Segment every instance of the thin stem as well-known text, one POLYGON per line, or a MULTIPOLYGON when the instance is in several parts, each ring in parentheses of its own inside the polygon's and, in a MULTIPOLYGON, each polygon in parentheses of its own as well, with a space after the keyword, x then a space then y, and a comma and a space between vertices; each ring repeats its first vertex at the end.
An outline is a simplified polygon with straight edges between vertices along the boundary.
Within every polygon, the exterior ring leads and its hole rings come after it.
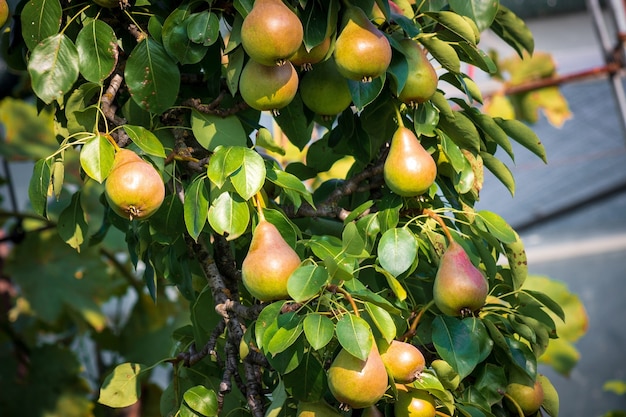
POLYGON ((505 392, 504 394, 503 392, 504 397, 511 401, 512 403, 515 407, 518 413, 519 417, 523 417, 525 416, 524 413, 519 405, 510 395, 505 392))
POLYGON ((434 304, 434 300, 431 301, 421 308, 419 312, 415 317, 412 322, 408 330, 401 336, 400 340, 405 342, 416 334, 416 330, 419 323, 424 313, 434 304))
POLYGON ((333 284, 330 284, 326 287, 329 291, 337 293, 341 293, 344 297, 350 304, 353 310, 355 316, 360 317, 360 314, 357 306, 356 303, 350 294, 344 289, 343 288, 333 284))
POLYGON ((260 192, 257 192, 254 197, 254 205, 256 206, 260 222, 261 221, 265 221, 265 217, 263 211, 263 209, 265 206, 263 199, 263 197, 260 192))
POLYGON ((427 215, 437 221, 442 228, 443 231, 447 239, 449 244, 453 242, 453 239, 451 234, 447 226, 441 217, 431 209, 423 209, 423 213, 427 215))
POLYGON ((435 414, 441 417, 451 417, 451 416, 443 412, 437 410, 436 409, 435 414))
POLYGON ((404 124, 401 112, 398 106, 394 106, 395 114, 396 112, 397 123, 399 128, 403 128, 404 126, 404 124))

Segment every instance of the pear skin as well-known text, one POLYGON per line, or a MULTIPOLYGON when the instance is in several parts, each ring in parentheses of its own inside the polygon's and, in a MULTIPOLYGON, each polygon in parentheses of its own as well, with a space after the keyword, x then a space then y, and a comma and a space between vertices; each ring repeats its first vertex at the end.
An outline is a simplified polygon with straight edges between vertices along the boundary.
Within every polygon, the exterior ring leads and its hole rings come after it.
POLYGON ((251 58, 260 63, 268 66, 281 65, 298 50, 303 40, 303 28, 300 19, 280 0, 256 0, 249 14, 244 18, 241 29, 241 41, 244 49, 251 58))
POLYGON ((424 50, 417 41, 410 39, 404 39, 400 41, 408 64, 408 76, 405 84, 398 95, 399 99, 406 104, 413 106, 426 101, 430 99, 437 90, 438 80, 437 74, 433 66, 428 59, 424 50))
POLYGON ((436 404, 434 398, 426 391, 413 388, 409 386, 398 385, 398 396, 397 400, 394 404, 394 417, 436 417, 436 404))
POLYGON ((297 412, 296 417, 341 417, 341 415, 336 409, 332 408, 329 404, 322 400, 317 402, 299 402, 297 408, 297 412))
POLYGON ((357 81, 368 81, 385 73, 390 64, 392 56, 392 51, 389 41, 385 36, 368 18, 363 10, 355 6, 349 6, 346 11, 343 18, 343 27, 336 41, 335 48, 333 54, 335 58, 339 72, 345 77, 357 81))
POLYGON ((441 258, 438 270, 434 281, 433 296, 435 303, 442 313, 452 316, 461 316, 479 310, 485 303, 489 288, 487 281, 481 271, 473 265, 463 247, 455 241, 451 241, 441 258))
POLYGON ((422 146, 414 133, 409 129, 405 127, 399 127, 394 134, 392 138, 389 153, 386 159, 383 172, 386 185, 395 193, 402 196, 409 197, 420 195, 427 191, 434 182, 437 174, 437 166, 433 158, 422 146))
MULTIPOLYGON (((522 411, 525 416, 534 415, 540 408, 544 400, 544 394, 542 386, 539 380, 536 380, 533 386, 530 386, 515 382, 509 383, 506 388, 506 393, 515 401, 522 411)), ((515 406, 508 401, 507 405, 514 413, 516 410, 515 406)))
POLYGON ((298 75, 293 65, 289 62, 279 66, 269 66, 261 64, 253 60, 249 60, 244 67, 240 76, 239 85, 239 91, 244 101, 251 107, 260 111, 275 111, 288 105, 293 99, 297 93, 299 82, 298 75))
POLYGON ((340 113, 350 106, 352 102, 352 98, 348 84, 346 80, 338 71, 333 58, 332 57, 327 60, 313 66, 311 70, 305 73, 300 82, 299 88, 302 100, 309 109, 322 116, 333 116, 340 113))
POLYGON ((382 398, 387 389, 388 383, 388 375, 375 343, 373 343, 371 352, 365 361, 354 356, 342 349, 333 361, 328 371, 328 386, 333 396, 340 402, 356 409, 365 408, 375 404, 382 398))
POLYGON ((389 345, 386 350, 381 351, 381 357, 390 376, 391 375, 395 382, 405 384, 411 383, 418 378, 425 366, 425 358, 419 349, 415 345, 397 340, 393 340, 389 345))
POLYGON ((253 296, 261 301, 270 301, 288 298, 287 282, 294 270, 300 266, 301 260, 291 246, 285 241, 276 227, 265 219, 261 219, 254 231, 248 252, 242 263, 242 280, 245 287, 253 296))

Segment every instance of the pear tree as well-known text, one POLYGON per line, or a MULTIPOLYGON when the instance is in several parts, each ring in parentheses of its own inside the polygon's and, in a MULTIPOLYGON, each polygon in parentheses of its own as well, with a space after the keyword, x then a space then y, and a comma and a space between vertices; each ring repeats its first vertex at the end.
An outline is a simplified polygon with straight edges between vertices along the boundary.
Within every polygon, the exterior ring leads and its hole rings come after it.
POLYGON ((7 139, 0 150, 6 158, 34 161, 28 189, 29 209, 11 214, 13 247, 5 272, 16 283, 6 333, 16 355, 0 355, 0 375, 11 374, 17 385, 0 391, 0 408, 16 415, 37 415, 45 407, 65 416, 71 403, 79 415, 172 416, 417 416, 510 417, 558 415, 558 393, 537 368, 566 314, 550 294, 527 287, 528 270, 523 241, 497 212, 476 209, 485 175, 494 175, 512 195, 516 185, 507 164, 513 157, 513 141, 546 162, 545 150, 532 128, 517 118, 487 112, 483 95, 469 68, 488 76, 501 76, 497 58, 481 47, 481 33, 490 30, 523 59, 534 52, 533 36, 522 20, 497 0, 114 0, 22 0, 13 10, 3 35, 3 59, 23 79, 0 104, 7 139), (20 401, 20 382, 44 393, 39 402, 20 401), (531 401, 519 400, 519 393, 547 387, 531 401))

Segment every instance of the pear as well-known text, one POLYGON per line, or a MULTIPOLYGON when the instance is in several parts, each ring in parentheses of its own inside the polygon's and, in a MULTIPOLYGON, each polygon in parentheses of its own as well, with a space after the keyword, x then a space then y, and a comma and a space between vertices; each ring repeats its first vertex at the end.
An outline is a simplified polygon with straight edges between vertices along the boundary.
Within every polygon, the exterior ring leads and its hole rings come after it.
POLYGON ((131 220, 135 219, 142 220, 147 218, 155 213, 164 201, 165 189, 163 181, 157 170, 149 163, 140 158, 135 152, 125 149, 121 149, 115 154, 112 168, 105 182, 105 198, 114 212, 120 216, 131 220))
POLYGON ((559 395, 556 389, 550 380, 546 376, 542 374, 538 374, 537 379, 541 386, 544 396, 541 406, 550 416, 558 416, 560 404, 559 395))
POLYGON ((9 15, 9 9, 8 4, 6 0, 0 0, 0 29, 7 22, 9 15))
POLYGON ((240 76, 239 84, 239 88, 242 98, 250 107, 261 111, 268 110, 275 111, 284 107, 292 101, 298 89, 299 82, 297 72, 291 63, 287 61, 284 65, 278 66, 267 66, 250 59, 244 67, 240 76))
POLYGON ((400 41, 399 42, 403 49, 408 65, 408 76, 406 81, 398 96, 401 101, 411 106, 424 102, 430 99, 437 90, 438 78, 434 68, 428 59, 424 50, 417 41, 408 38, 400 41))
POLYGON ((331 44, 331 37, 326 37, 321 43, 308 50, 303 42, 294 55, 292 55, 289 59, 292 64, 297 67, 301 67, 303 70, 308 71, 312 69, 312 65, 320 62, 324 60, 329 52, 331 44))
POLYGON ((297 412, 296 417, 341 417, 341 415, 336 409, 332 408, 329 404, 322 400, 317 402, 299 402, 297 408, 297 412))
MULTIPOLYGON (((534 415, 540 408, 544 400, 544 394, 542 386, 539 380, 536 380, 532 386, 525 385, 521 383, 515 382, 509 383, 506 388, 506 393, 515 401, 522 411, 525 416, 534 415)), ((512 411, 516 412, 516 408, 510 401, 506 404, 512 411)))
POLYGON ((298 268, 301 262, 300 258, 290 245, 285 241, 276 227, 265 219, 261 218, 254 231, 248 252, 242 263, 242 282, 251 295, 262 301, 270 301, 288 298, 287 282, 294 270, 298 268))
POLYGON ((385 162, 383 171, 385 183, 395 193, 402 196, 410 197, 420 195, 427 191, 434 182, 437 174, 437 166, 431 155, 424 149, 414 133, 409 129, 405 127, 399 127, 393 135, 389 152, 385 162))
POLYGON ((361 417, 384 417, 384 414, 374 405, 371 406, 364 409, 361 415, 361 417))
POLYGON ((388 376, 385 367, 375 343, 373 343, 372 348, 366 360, 362 360, 352 355, 342 348, 328 369, 328 386, 333 396, 340 402, 356 409, 369 407, 379 401, 386 391, 388 383, 388 376))
POLYGON ((281 65, 298 50, 303 40, 303 26, 297 15, 280 0, 256 0, 249 14, 244 18, 241 28, 241 42, 245 51, 251 58, 260 63, 268 66, 281 65))
POLYGON ((433 291, 433 296, 435 303, 442 313, 452 316, 462 316, 480 309, 485 303, 489 288, 486 280, 481 271, 474 266, 462 246, 455 241, 451 241, 442 256, 434 282, 433 291))
POLYGON ((423 354, 418 348, 411 344, 397 340, 393 340, 385 350, 381 352, 381 357, 390 376, 391 375, 395 382, 404 384, 411 383, 418 378, 425 366, 425 360, 423 354))
POLYGON ((436 413, 436 406, 434 398, 428 392, 410 387, 398 385, 398 395, 397 400, 394 404, 394 417, 435 417, 436 413))
POLYGON ((345 77, 357 81, 369 81, 385 73, 391 62, 392 50, 389 42, 385 35, 370 21, 363 10, 355 6, 349 6, 344 13, 342 29, 336 41, 335 48, 333 54, 335 58, 339 72, 345 77))
POLYGON ((346 79, 339 73, 332 57, 327 60, 316 65, 302 77, 299 86, 301 97, 303 102, 309 109, 322 116, 333 116, 338 114, 350 106, 352 98, 346 79))

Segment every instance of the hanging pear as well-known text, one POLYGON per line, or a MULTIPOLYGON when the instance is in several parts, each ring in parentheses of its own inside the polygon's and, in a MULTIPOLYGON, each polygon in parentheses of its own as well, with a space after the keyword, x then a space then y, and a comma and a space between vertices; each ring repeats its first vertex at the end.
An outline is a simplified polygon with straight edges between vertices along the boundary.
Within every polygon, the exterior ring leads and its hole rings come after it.
POLYGON ((284 65, 278 66, 267 66, 250 59, 244 67, 240 76, 239 85, 240 93, 244 101, 251 107, 260 111, 276 111, 284 107, 290 103, 297 93, 299 81, 297 72, 291 63, 287 61, 284 65))
POLYGON ((344 13, 342 29, 336 41, 335 48, 333 53, 340 73, 347 78, 358 81, 369 81, 385 73, 391 62, 392 50, 389 42, 385 35, 370 21, 365 13, 361 8, 354 6, 349 6, 344 13))
POLYGON ((287 283, 290 276, 299 266, 301 262, 300 258, 290 245, 285 241, 276 227, 265 219, 261 218, 254 231, 248 252, 242 263, 242 280, 245 287, 253 296, 261 301, 270 301, 288 298, 287 283))
POLYGON ((397 129, 392 138, 389 153, 386 159, 383 172, 386 185, 395 193, 402 196, 409 197, 420 195, 427 191, 434 182, 437 174, 437 166, 431 155, 424 149, 414 133, 408 128, 402 126, 397 129))
POLYGON ((302 43, 298 50, 289 59, 292 64, 297 67, 301 67, 303 70, 308 71, 312 69, 312 65, 321 62, 329 53, 331 42, 331 37, 326 37, 323 41, 309 50, 308 51, 304 43, 302 43))
POLYGON ((333 396, 340 402, 356 409, 369 407, 379 401, 386 391, 388 384, 388 376, 385 367, 375 343, 373 345, 367 360, 362 360, 352 355, 342 348, 328 370, 328 386, 333 396))
POLYGON ((105 182, 105 196, 112 210, 120 216, 131 220, 135 219, 142 220, 148 218, 156 212, 163 202, 165 195, 165 189, 163 181, 157 170, 149 163, 140 158, 135 152, 125 149, 120 149, 115 154, 112 168, 105 182))
POLYGON ((438 270, 434 281, 433 292, 433 297, 436 305, 444 314, 452 316, 464 316, 480 309, 485 303, 489 288, 486 280, 481 271, 474 266, 462 246, 454 241, 450 241, 447 248, 441 258, 438 270))
POLYGON ((397 385, 398 398, 394 405, 394 417, 436 417, 436 404, 433 396, 424 390, 416 389, 410 386, 401 385, 397 385))
POLYGON ((241 28, 241 42, 245 51, 251 58, 260 63, 268 66, 281 65, 298 50, 303 40, 303 26, 297 15, 280 0, 256 0, 249 14, 244 18, 241 28))
POLYGON ((323 400, 316 402, 299 402, 297 408, 296 417, 341 417, 340 413, 323 400))
POLYGON ((385 350, 381 352, 381 357, 390 376, 391 375, 395 382, 405 384, 411 383, 418 378, 425 366, 425 358, 419 349, 415 345, 397 340, 393 340, 385 350))
POLYGON ((434 68, 428 59, 424 50, 417 41, 408 38, 400 41, 399 42, 403 49, 408 65, 408 76, 406 82, 397 97, 406 104, 413 106, 426 101, 430 99, 437 90, 438 78, 434 68))
POLYGON ((316 65, 302 77, 299 87, 302 100, 309 109, 322 116, 333 116, 338 114, 350 106, 352 102, 352 98, 347 81, 338 71, 333 58, 332 57, 327 60, 316 65))

